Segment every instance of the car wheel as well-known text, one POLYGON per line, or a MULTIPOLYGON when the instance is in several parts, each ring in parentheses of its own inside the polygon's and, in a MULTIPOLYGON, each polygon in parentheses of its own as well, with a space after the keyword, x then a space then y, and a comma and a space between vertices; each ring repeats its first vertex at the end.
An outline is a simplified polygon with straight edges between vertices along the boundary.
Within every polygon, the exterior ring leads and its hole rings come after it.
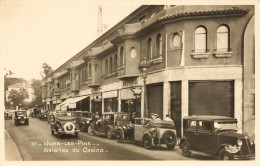
POLYGON ((122 143, 123 141, 123 131, 122 130, 118 130, 117 133, 117 141, 118 143, 122 143))
POLYGON ((219 159, 222 160, 233 160, 233 156, 224 149, 222 149, 219 154, 219 159))
POLYGON ((76 132, 75 133, 75 137, 78 138, 78 134, 80 133, 76 132))
POLYGON ((54 135, 54 130, 51 130, 51 134, 54 135))
POLYGON ((62 135, 59 131, 58 134, 58 138, 61 138, 62 135))
POLYGON ((186 157, 190 157, 191 156, 190 147, 188 141, 184 141, 182 144, 182 155, 186 157))
POLYGON ((153 148, 152 143, 152 137, 149 135, 145 135, 143 141, 144 147, 147 149, 152 149, 153 148))
POLYGON ((106 135, 108 139, 112 139, 113 138, 113 134, 111 129, 109 127, 106 132, 106 135))
POLYGON ((88 134, 93 136, 94 135, 95 135, 94 131, 92 126, 89 126, 88 129, 88 134))
POLYGON ((165 143, 166 144, 168 149, 173 149, 175 147, 176 143, 176 136, 174 132, 173 131, 169 131, 169 130, 165 132, 164 131, 163 138, 163 139, 165 143))

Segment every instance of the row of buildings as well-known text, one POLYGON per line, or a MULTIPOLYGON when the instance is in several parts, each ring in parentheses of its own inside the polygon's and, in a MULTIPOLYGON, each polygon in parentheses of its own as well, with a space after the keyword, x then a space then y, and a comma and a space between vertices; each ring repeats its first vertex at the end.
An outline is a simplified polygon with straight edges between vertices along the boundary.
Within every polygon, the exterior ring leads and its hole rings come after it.
POLYGON ((238 119, 238 127, 241 132, 246 132, 249 136, 254 137, 254 122, 255 116, 254 101, 255 95, 254 84, 255 72, 254 23, 254 6, 202 6, 143 5, 138 8, 62 65, 44 79, 42 84, 43 92, 43 108, 48 110, 61 109, 81 110, 101 113, 106 112, 127 112, 142 117, 150 117, 150 113, 156 113, 163 119, 168 113, 175 122, 179 138, 181 135, 182 118, 189 115, 217 115, 234 117, 238 119))

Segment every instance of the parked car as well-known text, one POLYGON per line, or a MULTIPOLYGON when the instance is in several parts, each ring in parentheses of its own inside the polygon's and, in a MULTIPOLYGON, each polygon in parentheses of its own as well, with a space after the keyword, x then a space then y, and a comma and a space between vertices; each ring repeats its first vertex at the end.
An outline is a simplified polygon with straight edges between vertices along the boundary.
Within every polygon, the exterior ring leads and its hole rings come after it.
POLYGON ((45 110, 41 110, 41 113, 38 115, 40 115, 40 119, 43 120, 47 120, 47 111, 45 110))
POLYGON ((161 120, 155 120, 148 118, 135 118, 135 120, 134 124, 129 124, 118 128, 117 131, 117 142, 122 143, 124 139, 125 140, 133 140, 138 142, 142 142, 145 148, 147 149, 151 149, 155 146, 163 144, 166 144, 167 148, 172 149, 175 147, 177 138, 176 136, 176 132, 174 122, 161 120))
POLYGON ((5 120, 10 119, 12 119, 12 116, 9 111, 4 111, 4 116, 5 120))
POLYGON ((51 131, 52 135, 58 134, 57 135, 60 139, 62 135, 67 135, 67 134, 71 135, 75 135, 73 136, 78 137, 79 130, 76 127, 76 118, 75 116, 71 116, 66 112, 57 112, 55 118, 54 117, 54 122, 51 122, 51 131))
POLYGON ((29 125, 29 117, 27 115, 27 111, 23 110, 18 110, 20 111, 15 111, 14 123, 15 125, 19 125, 24 124, 29 125))
POLYGON ((92 122, 93 117, 93 113, 85 111, 75 111, 76 119, 76 124, 77 128, 79 128, 81 132, 87 131, 87 130, 89 126, 92 122))
POLYGON ((238 133, 237 123, 237 119, 229 117, 217 116, 188 116, 183 119, 183 137, 180 142, 180 147, 182 151, 183 156, 190 157, 192 151, 197 152, 203 153, 209 155, 215 156, 222 160, 243 159, 255 159, 255 154, 254 143, 251 143, 249 139, 246 135, 238 133))
POLYGON ((104 135, 109 139, 113 139, 114 135, 115 137, 117 127, 124 126, 122 125, 130 124, 130 120, 131 120, 130 116, 128 113, 120 112, 108 112, 103 114, 101 119, 94 121, 91 124, 88 128, 88 133, 91 135, 100 134, 104 135))
POLYGON ((30 112, 30 116, 34 118, 37 117, 40 112, 40 110, 36 108, 33 108, 31 114, 30 112))

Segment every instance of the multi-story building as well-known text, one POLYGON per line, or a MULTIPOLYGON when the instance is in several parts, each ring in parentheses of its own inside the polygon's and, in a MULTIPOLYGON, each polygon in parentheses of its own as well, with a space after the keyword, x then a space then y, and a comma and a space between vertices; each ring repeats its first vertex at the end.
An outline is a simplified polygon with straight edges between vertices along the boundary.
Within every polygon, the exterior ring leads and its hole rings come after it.
POLYGON ((252 65, 254 61, 253 40, 254 34, 254 6, 179 6, 145 5, 137 9, 58 68, 43 81, 43 101, 45 109, 70 109, 85 110, 95 112, 128 112, 136 116, 150 117, 150 113, 156 113, 163 119, 168 113, 175 121, 179 138, 181 134, 182 118, 189 115, 218 115, 234 117, 238 119, 238 129, 243 132, 252 121, 254 106, 251 90, 243 87, 247 84, 253 84, 254 71, 252 65), (139 71, 141 66, 145 67, 143 72, 139 71), (250 74, 246 75, 247 70, 250 74))

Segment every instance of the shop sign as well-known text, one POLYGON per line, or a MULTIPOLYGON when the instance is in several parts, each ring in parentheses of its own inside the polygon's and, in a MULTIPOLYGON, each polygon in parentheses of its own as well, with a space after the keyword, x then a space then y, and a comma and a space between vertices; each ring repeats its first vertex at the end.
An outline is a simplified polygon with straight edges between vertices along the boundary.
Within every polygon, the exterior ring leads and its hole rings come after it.
POLYGON ((133 79, 124 80, 123 83, 123 87, 130 87, 135 85, 139 85, 138 84, 137 78, 135 78, 133 79))
POLYGON ((112 91, 108 92, 103 92, 103 98, 112 98, 117 97, 117 91, 112 91))
POLYGON ((101 101, 102 99, 101 93, 97 94, 93 94, 93 95, 92 98, 93 96, 92 100, 97 101, 101 101))
POLYGON ((141 96, 142 88, 140 87, 134 87, 136 88, 131 88, 131 89, 133 93, 136 98, 140 98, 141 96))

